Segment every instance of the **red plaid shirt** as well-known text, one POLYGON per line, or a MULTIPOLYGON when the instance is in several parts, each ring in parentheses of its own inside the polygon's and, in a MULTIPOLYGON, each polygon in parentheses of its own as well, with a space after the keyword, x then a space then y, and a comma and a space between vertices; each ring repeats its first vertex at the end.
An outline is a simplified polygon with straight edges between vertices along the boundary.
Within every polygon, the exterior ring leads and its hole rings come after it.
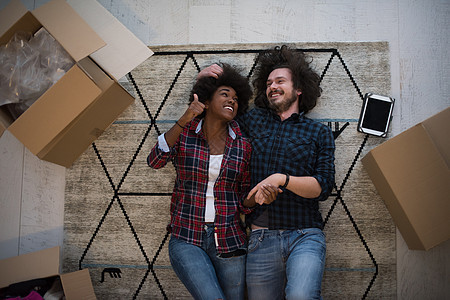
MULTIPOLYGON (((158 142, 153 148, 148 157, 148 165, 156 169, 164 167, 172 158, 177 175, 171 201, 171 222, 172 234, 176 237, 198 246, 202 246, 205 220, 204 222, 209 163, 209 148, 206 140, 201 130, 201 121, 197 118, 187 124, 174 146, 167 152, 162 151, 158 142)), ((215 222, 215 232, 217 236, 217 253, 228 253, 243 247, 246 240, 246 235, 242 227, 240 219, 240 213, 251 213, 250 209, 244 207, 242 203, 249 190, 250 184, 250 178, 249 167, 251 155, 251 146, 248 140, 243 138, 239 126, 235 121, 230 121, 229 126, 229 134, 227 138, 220 172, 214 186, 215 206, 216 213, 215 222)))

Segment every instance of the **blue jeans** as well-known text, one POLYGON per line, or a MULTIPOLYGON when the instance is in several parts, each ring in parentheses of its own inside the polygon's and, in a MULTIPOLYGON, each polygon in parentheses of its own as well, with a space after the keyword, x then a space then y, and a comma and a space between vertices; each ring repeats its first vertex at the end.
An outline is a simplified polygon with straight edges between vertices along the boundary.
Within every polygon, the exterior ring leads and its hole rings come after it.
POLYGON ((250 300, 274 299, 321 299, 321 286, 325 263, 326 245, 324 233, 320 229, 314 228, 300 230, 273 230, 261 229, 253 230, 250 237, 248 246, 246 278, 248 294, 250 300))
POLYGON ((218 257, 216 251, 213 226, 205 226, 204 238, 202 247, 195 246, 172 236, 169 242, 169 255, 172 266, 178 277, 195 299, 203 299, 207 300, 216 299, 226 299, 235 300, 244 299, 245 287, 245 265, 246 255, 236 256, 228 258, 218 257))

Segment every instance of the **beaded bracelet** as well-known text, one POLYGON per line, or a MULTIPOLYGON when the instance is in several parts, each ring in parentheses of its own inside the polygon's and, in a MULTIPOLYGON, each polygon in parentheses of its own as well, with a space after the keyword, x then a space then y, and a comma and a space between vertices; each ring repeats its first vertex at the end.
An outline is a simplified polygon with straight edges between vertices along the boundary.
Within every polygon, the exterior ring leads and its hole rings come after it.
POLYGON ((184 129, 184 127, 179 124, 177 120, 175 123, 181 128, 184 129))

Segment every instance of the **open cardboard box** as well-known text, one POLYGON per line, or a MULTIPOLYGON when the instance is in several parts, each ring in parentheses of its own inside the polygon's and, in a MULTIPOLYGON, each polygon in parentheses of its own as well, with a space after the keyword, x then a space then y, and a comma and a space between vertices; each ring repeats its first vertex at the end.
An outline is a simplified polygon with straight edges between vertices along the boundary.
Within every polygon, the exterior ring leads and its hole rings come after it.
POLYGON ((89 272, 87 269, 64 274, 59 274, 60 260, 59 246, 43 250, 10 258, 2 260, 0 260, 0 289, 5 288, 12 284, 35 279, 46 278, 56 276, 60 277, 63 290, 67 300, 92 299, 96 299, 89 272))
POLYGON ((44 160, 68 167, 84 152, 95 139, 99 137, 134 100, 134 99, 117 81, 153 54, 151 50, 140 41, 95 0, 75 0, 70 4, 63 0, 53 0, 29 12, 19 0, 13 0, 0 13, 0 45, 6 44, 17 31, 36 33, 42 26, 57 40, 70 55, 76 63, 62 78, 51 87, 28 109, 18 119, 13 120, 8 111, 0 106, 0 136, 7 129, 34 154, 44 160))
POLYGON ((449 136, 450 128, 450 107, 418 124, 371 150, 362 160, 364 166, 387 207, 395 223, 408 246, 412 250, 427 250, 449 239, 450 235, 450 140, 449 136))

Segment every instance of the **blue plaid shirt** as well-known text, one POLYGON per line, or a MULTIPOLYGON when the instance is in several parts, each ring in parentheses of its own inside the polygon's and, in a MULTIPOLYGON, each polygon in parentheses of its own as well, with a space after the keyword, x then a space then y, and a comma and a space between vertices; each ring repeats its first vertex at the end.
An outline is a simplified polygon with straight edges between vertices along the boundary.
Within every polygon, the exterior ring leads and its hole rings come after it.
POLYGON ((251 183, 252 187, 273 173, 287 173, 293 176, 311 176, 316 178, 322 189, 320 196, 313 199, 303 198, 287 190, 279 194, 276 200, 269 205, 256 206, 255 210, 247 217, 247 223, 250 224, 267 209, 269 221, 269 229, 284 229, 323 228, 323 220, 319 210, 319 202, 327 199, 334 186, 334 152, 335 148, 333 135, 329 127, 305 117, 303 113, 293 115, 284 121, 276 114, 269 110, 259 108, 255 108, 238 119, 243 134, 250 139, 252 146, 251 169, 251 183))

